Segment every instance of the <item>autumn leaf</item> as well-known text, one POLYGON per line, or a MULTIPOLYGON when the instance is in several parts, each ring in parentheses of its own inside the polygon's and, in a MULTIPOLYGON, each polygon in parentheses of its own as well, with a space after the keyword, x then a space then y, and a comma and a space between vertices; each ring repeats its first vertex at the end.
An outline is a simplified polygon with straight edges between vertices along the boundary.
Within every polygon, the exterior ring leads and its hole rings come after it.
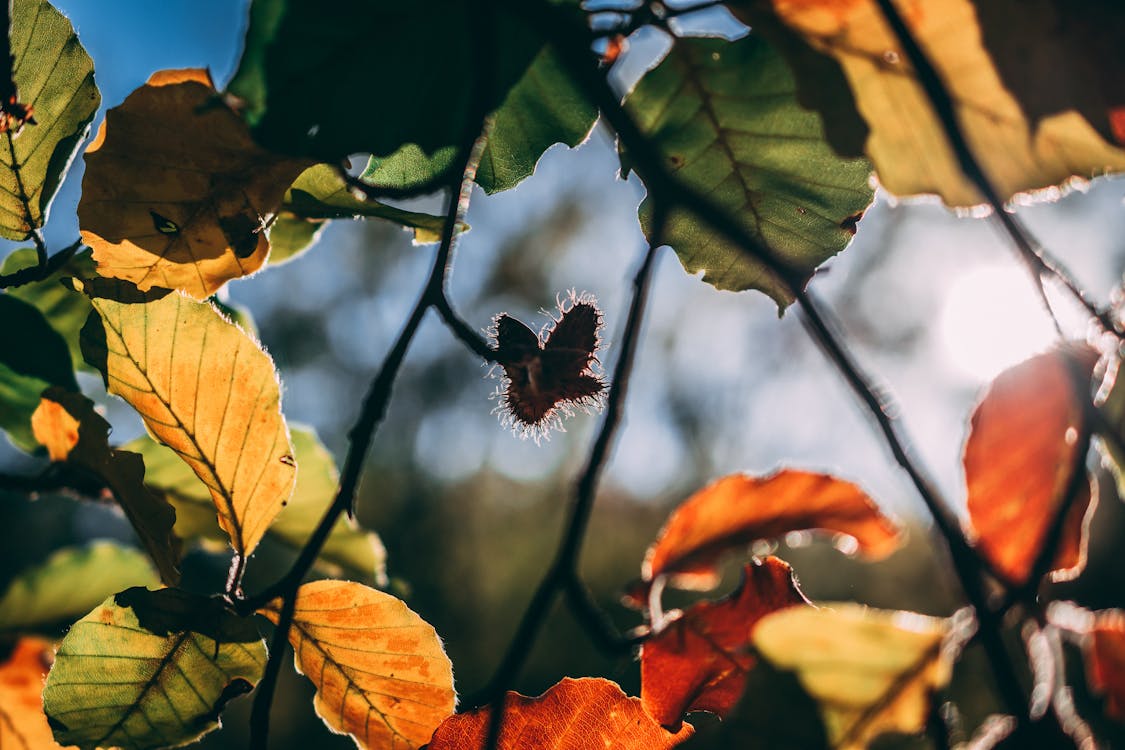
POLYGON ((1085 650, 1085 658, 1087 678, 1093 691, 1105 696, 1105 709, 1108 716, 1120 722, 1125 722, 1125 614, 1117 610, 1098 611, 1089 635, 1085 650))
MULTIPOLYGON (((425 743, 443 720, 452 713, 455 703, 452 666, 434 629, 397 598, 353 582, 323 580, 302 585, 298 590, 295 613, 289 636, 298 670, 316 684, 315 710, 334 732, 352 735, 361 748, 416 748, 425 743)), ((260 612, 276 624, 279 616, 280 600, 260 612)))
POLYGON ((688 711, 707 711, 723 716, 737 703, 743 692, 747 673, 755 662, 750 646, 750 635, 757 622, 767 614, 789 606, 808 603, 798 588, 790 565, 773 556, 745 565, 741 586, 727 598, 716 602, 703 601, 692 605, 677 619, 643 644, 641 652, 641 698, 646 711, 665 727, 676 727, 688 711))
MULTIPOLYGON (((501 750, 587 750, 591 748, 613 748, 617 750, 660 750, 674 747, 693 735, 692 725, 685 723, 675 735, 659 726, 645 711, 639 699, 626 696, 616 683, 600 678, 564 679, 540 696, 532 699, 510 691, 504 699, 504 718, 496 749, 501 750)), ((427 750, 484 750, 486 743, 492 708, 485 707, 449 717, 433 735, 427 750)))
MULTIPOLYGON (((1085 472, 1078 436, 1084 429, 1084 404, 1089 398, 1089 382, 1098 354, 1085 346, 1070 346, 1038 355, 1002 373, 995 379, 974 412, 963 458, 968 494, 969 516, 977 547, 1005 577, 1018 584, 1027 581, 1066 494, 1073 472, 1085 472)), ((1052 570, 1053 581, 1073 577, 1084 567, 1089 520, 1095 507, 1088 481, 1084 481, 1067 515, 1052 570)))
POLYGON ((855 485, 828 475, 788 469, 763 477, 732 475, 719 479, 686 499, 671 515, 647 554, 641 571, 646 582, 666 575, 670 583, 680 588, 708 591, 718 585, 720 577, 716 567, 723 554, 732 549, 746 546, 755 540, 776 538, 790 531, 811 529, 853 536, 861 552, 872 558, 882 558, 894 551, 901 544, 901 534, 895 525, 879 511, 874 501, 855 485))
POLYGON ((890 731, 910 733, 922 731, 929 715, 932 693, 948 683, 952 669, 952 655, 942 648, 950 626, 947 621, 907 612, 871 610, 855 604, 835 604, 831 608, 791 607, 764 617, 754 630, 752 640, 758 651, 776 667, 794 671, 808 694, 818 701, 832 747, 841 750, 862 750, 877 736, 890 731))
POLYGON ((270 250, 264 229, 282 201, 286 189, 310 162, 274 156, 254 143, 243 120, 222 102, 205 70, 192 70, 157 72, 119 106, 109 110, 97 138, 86 151, 86 169, 78 212, 83 241, 92 246, 98 274, 133 281, 142 291, 157 287, 181 289, 197 299, 206 299, 229 280, 251 274, 262 266, 270 250))
POLYGON ((244 558, 251 553, 291 494, 295 481, 295 463, 286 423, 280 411, 280 388, 272 361, 254 340, 205 302, 196 302, 180 292, 153 291, 142 294, 126 283, 94 278, 83 285, 95 309, 82 332, 85 359, 101 371, 109 392, 119 396, 139 412, 152 436, 177 452, 207 486, 217 508, 220 525, 229 536, 235 552, 244 558))
MULTIPOLYGON (((1118 87, 1098 82, 1115 80, 1112 70, 1099 70, 1092 48, 1106 49, 1101 59, 1113 60, 1113 42, 1085 16, 1099 11, 1066 6, 1030 8, 1014 0, 986 3, 957 0, 910 0, 896 4, 901 17, 930 59, 955 105, 955 116, 973 154, 1002 201, 1019 193, 1059 185, 1073 176, 1086 178, 1125 169, 1125 151, 1111 144, 1110 105, 1120 103, 1118 87), (1101 110, 1088 119, 1090 101, 1101 102, 1101 110), (1084 27, 1103 37, 1104 45, 1084 27), (1067 24, 1056 16, 1067 14, 1067 24)), ((854 147, 859 144, 874 164, 882 186, 895 195, 936 193, 950 206, 972 206, 985 200, 964 173, 916 72, 874 0, 790 2, 786 0, 738 0, 730 7, 758 33, 787 40, 783 48, 801 79, 803 101, 818 108, 834 145, 847 144, 846 155, 858 155, 854 147), (828 79, 846 79, 854 99, 822 92, 828 79), (864 125, 871 130, 863 139, 864 125)))
POLYGON ((261 676, 266 660, 265 645, 252 621, 227 614, 219 602, 171 589, 152 591, 134 587, 111 598, 74 624, 60 645, 43 694, 44 706, 58 742, 77 744, 83 748, 112 747, 134 750, 185 744, 218 727, 220 714, 228 701, 251 690, 261 676))
POLYGON ((18 640, 7 660, 0 665, 0 746, 6 750, 42 750, 61 747, 55 742, 43 708, 42 694, 44 680, 54 659, 54 643, 36 637, 23 637, 18 640))
POLYGON ((149 491, 143 484, 144 466, 141 456, 128 451, 111 449, 108 444, 110 424, 95 411, 93 403, 83 395, 55 387, 45 391, 39 407, 33 415, 31 421, 36 439, 46 446, 53 461, 70 463, 86 470, 101 478, 109 488, 155 563, 163 580, 171 585, 179 581, 180 544, 173 533, 176 513, 164 498, 149 491))

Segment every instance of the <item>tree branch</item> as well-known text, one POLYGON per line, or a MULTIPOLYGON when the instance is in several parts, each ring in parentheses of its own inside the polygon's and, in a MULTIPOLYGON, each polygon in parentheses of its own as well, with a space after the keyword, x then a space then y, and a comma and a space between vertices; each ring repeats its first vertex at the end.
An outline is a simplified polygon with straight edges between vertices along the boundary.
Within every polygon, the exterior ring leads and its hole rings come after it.
POLYGON ((15 288, 26 284, 44 280, 65 265, 77 252, 82 246, 82 240, 77 240, 70 245, 56 253, 37 265, 23 268, 9 274, 0 274, 0 289, 15 288))

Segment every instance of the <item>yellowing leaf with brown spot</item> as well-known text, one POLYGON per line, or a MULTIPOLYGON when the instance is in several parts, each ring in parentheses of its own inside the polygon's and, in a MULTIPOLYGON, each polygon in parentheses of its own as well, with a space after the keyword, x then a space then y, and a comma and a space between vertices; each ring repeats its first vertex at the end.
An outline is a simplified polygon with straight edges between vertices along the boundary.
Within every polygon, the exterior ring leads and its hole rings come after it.
MULTIPOLYGON (((1103 109, 1093 123, 1087 118, 1090 99, 1105 102, 1101 79, 1112 81, 1114 70, 1100 70, 1096 61, 1115 59, 1095 54, 1096 39, 1071 41, 1081 52, 1061 50, 1060 40, 1078 34, 1092 9, 1035 5, 1009 0, 974 3, 969 0, 895 0, 897 11, 932 63, 953 102, 956 118, 972 153, 1000 198, 1062 184, 1073 176, 1085 178, 1125 170, 1125 151, 1110 141, 1109 113, 1103 109)), ((910 61, 874 0, 738 0, 731 7, 742 19, 785 51, 800 81, 802 102, 820 110, 831 142, 853 156, 860 147, 874 164, 881 184, 894 195, 938 194, 948 206, 973 206, 985 199, 963 173, 950 142, 910 61)), ((1107 86, 1114 97, 1121 87, 1107 86)))
POLYGON ((163 290, 141 293, 125 282, 93 278, 84 285, 95 310, 82 331, 81 343, 85 359, 102 372, 109 392, 120 396, 139 412, 152 436, 177 452, 207 486, 216 505, 220 524, 230 537, 233 548, 243 558, 251 553, 294 489, 296 469, 287 426, 280 410, 280 385, 271 359, 247 333, 224 317, 209 303, 196 301, 181 293, 163 290))
POLYGON ((129 280, 143 290, 158 287, 180 289, 200 300, 208 297, 229 280, 251 274, 262 266, 270 250, 264 227, 280 205, 286 189, 310 163, 276 156, 253 143, 243 119, 222 102, 206 71, 193 69, 157 72, 119 106, 108 111, 97 137, 86 152, 86 167, 78 213, 83 241, 91 246, 99 275, 129 280))
MULTIPOLYGON (((322 580, 299 587, 294 618, 289 636, 298 669, 316 684, 315 708, 328 726, 336 732, 352 735, 362 748, 415 749, 428 742, 435 729, 453 712, 455 701, 452 666, 434 629, 395 597, 353 582, 322 580)), ((276 624, 280 600, 260 612, 276 624)))
POLYGON ((0 748, 16 750, 40 750, 62 747, 55 742, 46 716, 43 710, 42 694, 45 679, 54 657, 54 645, 40 638, 24 637, 19 640, 8 659, 0 665, 0 748))
POLYGON ((776 667, 795 672, 803 688, 818 702, 832 748, 839 750, 863 750, 878 735, 892 731, 909 733, 923 731, 928 717, 933 692, 947 684, 952 674, 952 656, 943 646, 950 622, 909 612, 871 610, 855 604, 833 604, 830 608, 790 607, 766 616, 754 628, 752 639, 757 650, 776 667))
POLYGON ((33 413, 30 422, 35 439, 46 447, 51 461, 56 462, 66 461, 72 449, 79 443, 79 421, 67 411, 64 406, 51 399, 41 398, 39 405, 33 413))

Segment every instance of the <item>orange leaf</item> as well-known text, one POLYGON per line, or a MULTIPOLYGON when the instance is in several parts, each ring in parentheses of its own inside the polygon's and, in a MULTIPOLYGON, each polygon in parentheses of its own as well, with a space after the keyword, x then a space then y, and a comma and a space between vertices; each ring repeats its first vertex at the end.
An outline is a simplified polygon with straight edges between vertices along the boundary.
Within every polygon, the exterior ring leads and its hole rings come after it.
POLYGON ((1085 657, 1088 680, 1094 692, 1105 695, 1106 715, 1125 723, 1125 613, 1115 610, 1097 612, 1085 657))
POLYGON ((269 252, 265 224, 280 205, 287 187, 310 163, 276 156, 255 145, 243 120, 222 102, 206 71, 191 69, 157 72, 119 106, 109 110, 96 139, 86 152, 86 170, 78 212, 83 241, 92 247, 99 274, 133 281, 142 290, 158 287, 181 289, 199 300, 208 297, 229 280, 251 274, 262 266, 269 252))
MULTIPOLYGON (((693 726, 685 723, 678 733, 673 734, 660 727, 645 711, 639 699, 626 696, 616 683, 600 678, 564 679, 540 696, 532 699, 510 691, 505 698, 503 722, 496 750, 581 750, 609 748, 616 750, 660 750, 678 745, 693 734, 693 726)), ((439 727, 426 747, 430 750, 477 750, 485 747, 491 713, 489 706, 450 717, 439 727)))
POLYGON ((894 524, 880 513, 874 501, 855 485, 828 475, 795 470, 783 470, 763 478, 735 475, 724 477, 692 495, 673 512, 654 544, 648 551, 642 570, 643 578, 649 582, 662 575, 670 575, 670 583, 681 588, 708 590, 718 585, 720 578, 716 567, 723 553, 732 548, 746 545, 756 540, 776 538, 790 531, 810 529, 823 530, 849 535, 857 541, 859 550, 876 559, 892 553, 900 544, 900 533, 894 524))
POLYGON ((71 452, 79 442, 79 421, 68 412, 65 407, 51 399, 41 398, 39 405, 33 413, 30 422, 35 439, 46 447, 51 461, 60 462, 66 461, 71 452))
MULTIPOLYGON (((1098 357, 1091 348, 1075 346, 1052 350, 1012 367, 996 378, 975 410, 963 457, 968 493, 968 511, 979 549, 1005 577, 1016 583, 1026 582, 1075 471, 1084 471, 1077 438, 1082 427, 1084 403, 1089 398, 1087 385, 1098 357), (1076 389, 1075 378, 1081 378, 1083 386, 1076 389)), ((1075 575, 1085 564, 1086 527, 1094 506, 1088 486, 1083 487, 1068 513, 1053 568, 1068 569, 1054 579, 1075 575)))
POLYGON ((641 653, 641 696, 644 707, 661 725, 676 727, 688 711, 701 710, 724 716, 736 705, 744 689, 747 673, 755 662, 750 647, 751 633, 759 618, 785 607, 808 603, 796 584, 791 567, 780 559, 772 556, 745 566, 743 580, 738 590, 722 601, 695 603, 678 619, 643 645, 641 653))
POLYGON ((54 645, 48 641, 31 637, 24 637, 19 640, 7 661, 0 665, 0 748, 23 748, 27 750, 62 747, 55 742, 43 708, 42 695, 45 678, 54 658, 54 645))
MULTIPOLYGON (((298 670, 316 684, 315 710, 335 732, 352 735, 362 748, 416 748, 427 742, 438 725, 454 711, 455 699, 451 664, 434 629, 394 596, 351 582, 322 580, 300 586, 290 638, 298 670)), ((276 624, 278 616, 277 602, 260 612, 276 624)))

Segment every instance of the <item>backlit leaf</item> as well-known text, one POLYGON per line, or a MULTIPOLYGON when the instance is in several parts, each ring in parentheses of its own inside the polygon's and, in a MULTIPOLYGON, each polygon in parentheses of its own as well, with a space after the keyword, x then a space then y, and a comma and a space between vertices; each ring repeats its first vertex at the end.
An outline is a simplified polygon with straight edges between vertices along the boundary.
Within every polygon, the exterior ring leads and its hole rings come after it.
MULTIPOLYGON (((1088 177, 1125 168, 1125 151, 1106 141, 1111 131, 1106 96, 1119 97, 1119 87, 1100 83, 1114 80, 1114 71, 1098 69, 1095 36, 1116 25, 1114 21, 1088 23, 1098 4, 1060 5, 1011 1, 979 3, 963 0, 904 0, 895 4, 901 16, 933 63, 955 105, 956 116, 971 149, 995 190, 1006 200, 1017 193, 1057 185, 1073 176, 1088 177), (1096 127, 1080 113, 1093 101, 1101 101, 1096 127)), ((782 23, 807 45, 791 47, 799 74, 812 66, 819 76, 801 81, 830 131, 841 124, 851 132, 833 141, 854 143, 857 119, 871 128, 864 147, 886 189, 898 195, 937 193, 949 206, 972 206, 984 199, 963 174, 944 131, 905 53, 873 0, 786 2, 779 0, 739 0, 731 8, 757 30, 782 23), (846 79, 854 96, 854 103, 842 97, 818 100, 811 90, 824 85, 823 67, 834 64, 846 79)), ((1123 20, 1117 10, 1116 27, 1123 20)), ((1115 59, 1112 52, 1099 59, 1115 59)))
POLYGON ((6 750, 46 750, 60 747, 54 739, 42 706, 43 683, 54 657, 54 645, 48 641, 32 637, 25 637, 20 639, 6 661, 0 664, 0 746, 6 750))
MULTIPOLYGON (((639 699, 626 696, 616 683, 600 678, 564 678, 538 698, 529 698, 510 691, 504 700, 504 718, 496 750, 587 750, 593 748, 613 748, 617 750, 661 750, 674 747, 692 735, 692 725, 685 723, 675 735, 659 726, 644 710, 639 699)), ((448 718, 433 735, 427 750, 485 750, 491 709, 484 707, 448 718)))
POLYGON ((641 652, 641 696, 645 710, 664 726, 675 727, 688 711, 708 711, 724 717, 739 700, 746 682, 747 673, 755 662, 750 646, 750 635, 755 625, 764 616, 781 608, 808 603, 797 587, 790 566, 775 556, 745 566, 741 586, 727 598, 716 602, 699 602, 690 607, 675 621, 643 644, 641 652))
POLYGON ((0 134, 0 236, 12 240, 23 240, 44 223, 48 207, 100 103, 100 95, 94 81, 92 61, 79 42, 69 21, 45 0, 14 0, 11 4, 10 46, 14 56, 13 76, 22 102, 33 107, 33 116, 38 124, 27 124, 17 134, 11 129, 0 134))
MULTIPOLYGON (((454 709, 455 697, 451 664, 434 629, 395 597, 352 582, 325 580, 302 585, 298 590, 295 614, 289 637, 294 650, 297 669, 316 684, 315 708, 328 726, 336 732, 352 735, 362 748, 417 748, 429 740, 434 730, 454 709)), ((272 621, 277 622, 279 601, 261 612, 272 621)))
MULTIPOLYGON (((846 247, 854 234, 856 221, 872 200, 873 192, 868 183, 870 166, 865 160, 838 158, 827 143, 818 117, 797 104, 795 82, 783 59, 762 40, 752 36, 732 43, 713 39, 678 39, 663 63, 645 75, 626 101, 626 106, 660 150, 677 176, 723 207, 741 217, 747 230, 763 239, 778 257, 810 277, 817 266, 846 247)), ((750 259, 700 219, 684 211, 674 211, 664 236, 689 273, 703 272, 703 281, 725 290, 760 289, 783 306, 792 301, 783 284, 761 264, 750 259)), ((642 204, 642 222, 647 226, 650 201, 642 204)))
POLYGON ((108 422, 95 411, 93 403, 83 395, 52 387, 45 392, 41 404, 31 419, 36 439, 47 446, 53 461, 64 461, 79 467, 101 478, 111 491, 156 565, 163 580, 171 585, 179 581, 179 542, 174 535, 175 512, 163 497, 153 493, 144 486, 144 462, 139 454, 110 448, 107 441, 110 430, 108 422))
POLYGON ((933 692, 949 683, 953 660, 942 649, 949 622, 913 613, 872 610, 853 604, 833 605, 832 609, 793 607, 765 616, 753 631, 753 644, 774 666, 795 672, 806 691, 819 703, 832 748, 843 750, 863 750, 873 738, 890 731, 912 733, 924 730, 933 692))
POLYGON ((708 590, 720 583, 716 566, 723 554, 757 540, 777 538, 790 531, 811 529, 847 535, 856 539, 859 551, 872 558, 886 557, 902 542, 900 532, 891 521, 880 513, 874 501, 855 485, 828 475, 795 470, 783 470, 765 477, 731 475, 718 480, 692 495, 673 512, 647 554, 642 570, 644 579, 649 582, 660 576, 669 576, 670 583, 681 588, 708 590))
POLYGON ((1125 614, 1115 609, 1097 613, 1085 652, 1086 670, 1091 687, 1097 692, 1105 696, 1105 708, 1107 715, 1121 722, 1125 722, 1125 614))
MULTIPOLYGON (((1046 539, 1073 472, 1085 472, 1083 455, 1079 454, 1078 435, 1084 419, 1084 401, 1089 399, 1089 381, 1098 356, 1091 348, 1074 346, 1043 353, 1003 372, 995 379, 974 412, 963 458, 968 492, 968 510, 978 549, 1010 580, 1019 583, 1026 581, 1046 539)), ((1095 505, 1087 482, 1069 511, 1053 567, 1055 580, 1076 576, 1084 566, 1088 522, 1095 505)))
POLYGON ((207 486, 216 506, 220 525, 229 536, 234 550, 243 558, 251 553, 293 490, 296 466, 286 424, 280 410, 280 388, 272 361, 253 339, 206 303, 194 301, 182 293, 151 292, 141 296, 126 283, 95 279, 85 285, 95 309, 81 335, 85 358, 103 373, 109 392, 120 396, 139 412, 152 436, 177 452, 207 486), (120 302, 131 294, 146 301, 120 302))
POLYGON ((88 612, 108 596, 131 586, 158 586, 159 579, 144 554, 135 549, 100 539, 84 547, 70 547, 59 549, 42 563, 24 570, 12 580, 0 599, 0 632, 66 625, 88 612))
POLYGON ((83 240, 92 247, 99 274, 133 281, 142 290, 158 287, 181 289, 199 300, 210 296, 226 282, 252 273, 263 265, 270 248, 264 229, 270 217, 278 210, 286 188, 309 162, 278 157, 255 145, 242 119, 220 100, 205 70, 158 72, 117 107, 110 109, 94 143, 87 150, 82 195, 78 211, 83 240))
POLYGON ((218 601, 196 597, 171 589, 156 591, 134 588, 112 597, 73 625, 61 643, 43 693, 44 705, 57 741, 86 748, 113 747, 135 750, 184 744, 218 727, 220 712, 231 699, 250 691, 260 678, 266 659, 265 645, 252 621, 227 614, 218 601))
MULTIPOLYGON (((294 426, 291 431, 295 459, 299 469, 293 494, 266 534, 265 539, 272 539, 294 549, 302 548, 335 496, 338 485, 338 473, 334 460, 310 428, 294 426)), ((217 524, 213 500, 207 488, 176 453, 144 435, 122 447, 143 455, 146 467, 145 484, 163 492, 177 512, 175 531, 183 540, 202 539, 225 541, 227 537, 217 524)), ((341 517, 328 537, 318 559, 318 567, 333 574, 340 570, 382 586, 386 583, 384 547, 375 533, 361 529, 347 517, 341 517)))

